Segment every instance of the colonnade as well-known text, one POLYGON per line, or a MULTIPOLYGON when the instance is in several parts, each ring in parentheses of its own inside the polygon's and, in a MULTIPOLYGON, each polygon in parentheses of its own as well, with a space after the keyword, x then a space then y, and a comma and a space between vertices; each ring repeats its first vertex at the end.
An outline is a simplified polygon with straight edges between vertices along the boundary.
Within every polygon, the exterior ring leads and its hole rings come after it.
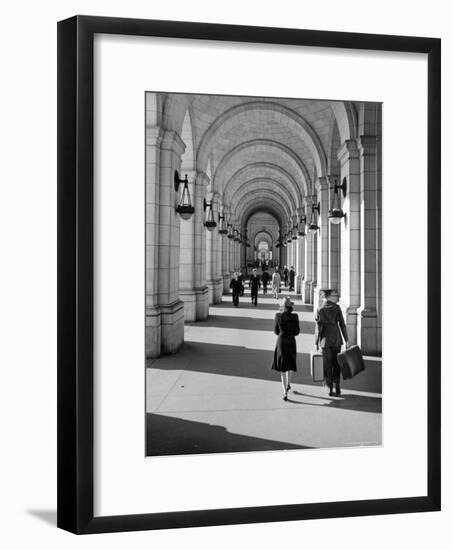
MULTIPOLYGON (((212 170, 210 162, 201 162, 205 138, 196 146, 194 132, 196 125, 187 114, 187 99, 182 109, 179 97, 166 104, 157 94, 147 94, 146 105, 146 353, 149 358, 176 352, 184 342, 184 321, 195 322, 208 318, 210 305, 220 303, 223 293, 228 293, 230 280, 235 269, 245 271, 254 251, 259 231, 267 233, 274 260, 281 265, 295 266, 297 291, 305 304, 318 305, 321 288, 338 288, 352 343, 359 343, 366 354, 381 354, 381 253, 381 106, 353 105, 356 120, 353 131, 342 123, 337 113, 331 120, 330 150, 318 162, 300 159, 278 144, 270 147, 266 140, 256 141, 245 159, 244 146, 232 148, 224 157, 229 162, 234 154, 236 163, 229 178, 225 160, 216 163, 212 170), (176 171, 183 180, 186 174, 193 214, 184 217, 177 211, 183 183, 175 184, 176 171), (334 189, 336 185, 344 185, 339 194, 344 215, 339 224, 331 223, 330 210, 334 189), (262 226, 249 224, 253 217, 263 213, 275 221, 262 226), (217 226, 210 231, 205 226, 207 209, 211 207, 217 226), (281 157, 281 181, 286 181, 285 187, 275 180, 277 154, 281 157), (320 210, 315 212, 318 229, 309 232, 309 220, 317 204, 320 210), (290 171, 299 170, 303 184, 297 189, 290 171), (238 186, 238 178, 249 173, 250 183, 238 186), (261 183, 252 170, 261 171, 265 176, 261 183), (221 216, 227 233, 219 233, 221 216), (238 188, 233 192, 227 187, 230 180, 238 188), (296 239, 284 238, 291 230, 296 239), (304 219, 304 231, 299 231, 301 219, 304 219), (249 162, 255 155, 255 165, 249 162), (245 162, 246 170, 239 165, 245 162)), ((248 113, 239 112, 245 122, 248 113)))

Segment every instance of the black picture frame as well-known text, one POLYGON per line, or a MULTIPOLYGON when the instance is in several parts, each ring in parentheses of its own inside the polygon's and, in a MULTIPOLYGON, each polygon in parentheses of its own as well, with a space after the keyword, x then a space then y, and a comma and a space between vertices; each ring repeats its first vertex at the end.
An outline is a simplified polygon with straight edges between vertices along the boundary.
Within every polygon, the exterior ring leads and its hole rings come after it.
POLYGON ((58 23, 58 521, 58 527, 79 534, 231 524, 434 511, 441 510, 441 497, 440 336, 441 240, 440 198, 441 191, 441 40, 436 38, 378 35, 291 29, 100 17, 76 16, 58 23), (100 517, 93 517, 93 262, 93 41, 95 33, 260 43, 399 52, 423 53, 428 55, 428 384, 428 492, 417 497, 205 510, 100 517))

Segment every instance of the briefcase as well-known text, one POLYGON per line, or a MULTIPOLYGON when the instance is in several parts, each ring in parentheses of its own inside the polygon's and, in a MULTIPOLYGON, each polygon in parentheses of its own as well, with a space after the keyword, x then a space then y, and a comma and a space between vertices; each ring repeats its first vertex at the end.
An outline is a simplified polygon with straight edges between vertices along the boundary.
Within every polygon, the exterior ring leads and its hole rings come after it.
POLYGON ((342 376, 344 380, 350 379, 352 378, 365 369, 365 366, 360 346, 356 345, 352 346, 347 350, 338 354, 337 358, 341 371, 342 376))
POLYGON ((321 352, 317 351, 312 351, 310 357, 310 373, 312 378, 314 382, 320 382, 324 380, 323 360, 323 356, 321 352))

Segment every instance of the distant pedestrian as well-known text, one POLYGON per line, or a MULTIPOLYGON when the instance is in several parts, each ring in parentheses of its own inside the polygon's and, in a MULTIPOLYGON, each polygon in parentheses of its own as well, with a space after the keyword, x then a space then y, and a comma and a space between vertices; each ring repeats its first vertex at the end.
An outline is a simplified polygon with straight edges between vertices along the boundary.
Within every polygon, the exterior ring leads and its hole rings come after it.
POLYGON ((279 295, 280 291, 281 282, 281 278, 278 267, 275 267, 275 270, 272 276, 272 289, 273 297, 277 299, 279 295))
POLYGON ((294 266, 291 266, 289 272, 289 291, 294 291, 295 277, 295 271, 294 266))
POLYGON ((235 307, 238 307, 239 303, 239 297, 241 294, 243 287, 242 283, 239 279, 239 273, 235 272, 230 282, 230 288, 232 291, 232 297, 233 303, 235 307))
POLYGON ((240 296, 244 296, 244 286, 245 278, 241 270, 239 270, 238 275, 239 280, 242 286, 241 287, 240 296))
POLYGON ((255 307, 256 305, 257 307, 258 291, 259 287, 260 289, 260 278, 257 274, 257 270, 255 267, 249 280, 249 286, 251 289, 251 301, 255 307))
POLYGON ((341 394, 340 385, 340 368, 337 360, 337 356, 340 352, 344 340, 348 349, 348 336, 345 323, 341 309, 337 302, 339 301, 339 295, 337 290, 327 289, 322 290, 323 298, 323 303, 318 309, 315 316, 316 326, 316 336, 315 343, 317 349, 322 348, 324 375, 324 381, 328 388, 330 396, 341 394), (333 392, 333 384, 335 387, 335 395, 333 392))
POLYGON ((294 302, 291 301, 289 297, 286 297, 281 304, 283 311, 276 314, 275 319, 274 333, 278 336, 274 353, 272 369, 280 372, 283 392, 283 400, 287 402, 287 394, 290 389, 291 374, 297 370, 296 364, 297 350, 295 337, 300 333, 300 328, 298 315, 293 312, 294 302))
POLYGON ((261 279, 262 281, 263 290, 263 294, 267 294, 267 287, 270 276, 267 270, 263 271, 261 279))
POLYGON ((288 285, 288 270, 287 266, 284 266, 283 273, 284 282, 284 286, 287 287, 288 285))

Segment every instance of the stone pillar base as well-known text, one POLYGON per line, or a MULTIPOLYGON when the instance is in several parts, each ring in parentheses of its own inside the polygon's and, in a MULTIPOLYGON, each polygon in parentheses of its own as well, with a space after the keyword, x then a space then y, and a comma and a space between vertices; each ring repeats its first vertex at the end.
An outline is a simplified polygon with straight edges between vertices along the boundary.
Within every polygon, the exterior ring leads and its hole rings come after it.
POLYGON ((230 274, 228 273, 224 273, 222 277, 223 285, 223 294, 227 294, 226 295, 230 293, 230 287, 229 289, 230 281, 230 274))
POLYGON ((222 277, 217 279, 209 280, 207 281, 208 293, 208 301, 210 305, 221 303, 221 298, 223 291, 223 281, 222 277))
POLYGON ((382 351, 381 332, 381 327, 378 327, 378 318, 376 310, 362 308, 358 308, 357 313, 357 341, 364 355, 381 356, 382 351))
POLYGON ((349 339, 349 343, 352 345, 356 345, 358 343, 357 332, 357 324, 358 320, 357 307, 355 306, 350 306, 339 304, 341 307, 343 313, 349 339))
POLYGON ((184 315, 185 321, 192 322, 196 321, 196 292, 192 289, 182 290, 182 288, 179 292, 179 298, 183 301, 184 305, 184 315))
POLYGON ((184 343, 184 304, 180 299, 171 304, 160 306, 161 318, 161 354, 172 354, 177 352, 184 343))
POLYGON ((190 322, 194 322, 208 318, 209 294, 208 287, 205 286, 197 288, 189 289, 181 289, 179 292, 179 296, 184 304, 184 313, 185 321, 190 322))
POLYGON ((313 303, 314 311, 315 311, 319 308, 321 299, 320 296, 320 288, 317 286, 316 285, 313 289, 313 303))
POLYGON ((146 310, 145 342, 145 350, 146 358, 155 358, 161 356, 161 322, 160 309, 153 307, 147 307, 146 310))
POLYGON ((305 279, 302 293, 304 297, 303 303, 307 304, 311 304, 313 303, 312 296, 312 291, 313 285, 312 281, 306 280, 305 279))
POLYGON ((209 314, 209 292, 207 286, 203 286, 195 289, 196 295, 196 321, 207 319, 209 314))
POLYGON ((146 315, 145 345, 147 358, 155 358, 163 355, 176 353, 184 343, 184 305, 182 301, 178 300, 170 304, 156 308, 147 308, 146 315))
POLYGON ((213 287, 213 304, 217 304, 221 303, 222 299, 223 289, 223 283, 222 278, 219 278, 215 280, 213 287))
POLYGON ((295 290, 297 294, 302 294, 302 289, 303 279, 301 275, 297 275, 295 279, 295 290))

